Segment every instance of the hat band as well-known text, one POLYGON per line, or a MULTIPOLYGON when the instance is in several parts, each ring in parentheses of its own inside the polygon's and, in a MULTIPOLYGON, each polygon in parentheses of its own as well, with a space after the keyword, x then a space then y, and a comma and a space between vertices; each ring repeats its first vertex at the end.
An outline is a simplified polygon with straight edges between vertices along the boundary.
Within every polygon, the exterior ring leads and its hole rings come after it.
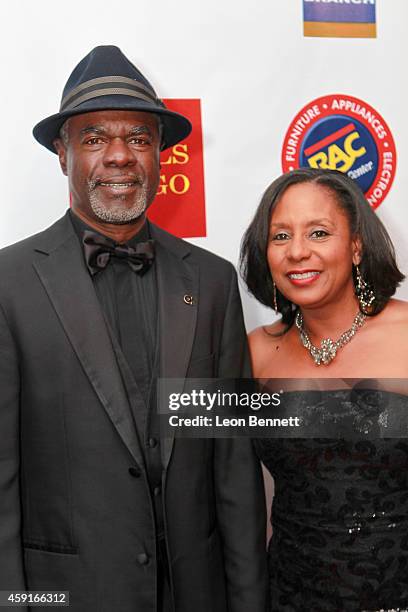
MULTIPOLYGON (((109 89, 96 90, 96 91, 85 94, 78 99, 74 102, 61 109, 60 112, 72 110, 84 102, 90 99, 94 99, 99 97, 111 95, 122 95, 131 96, 144 101, 151 103, 152 101, 149 97, 142 95, 144 94, 137 93, 132 90, 128 89, 109 88, 109 89)), ((158 100, 157 102, 161 107, 162 105, 158 100)))
POLYGON ((90 99, 105 95, 131 95, 146 101, 161 105, 154 92, 148 89, 145 85, 127 77, 113 76, 101 77, 84 82, 69 92, 63 99, 61 103, 60 112, 70 110, 76 107, 83 102, 90 99))

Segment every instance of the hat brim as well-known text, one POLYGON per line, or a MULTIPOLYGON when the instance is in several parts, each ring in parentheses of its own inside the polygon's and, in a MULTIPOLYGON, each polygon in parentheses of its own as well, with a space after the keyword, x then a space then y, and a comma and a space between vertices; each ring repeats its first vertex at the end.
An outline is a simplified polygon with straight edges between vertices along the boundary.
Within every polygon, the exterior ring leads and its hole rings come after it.
POLYGON ((33 135, 37 141, 52 152, 57 153, 53 143, 55 139, 59 138, 59 133, 62 126, 68 118, 77 115, 96 111, 107 110, 129 110, 152 113, 159 115, 163 126, 162 149, 169 148, 187 137, 191 133, 192 126, 189 120, 181 114, 171 111, 164 107, 154 105, 154 104, 127 96, 118 95, 114 96, 105 96, 82 103, 78 108, 58 113, 44 119, 33 127, 33 135))

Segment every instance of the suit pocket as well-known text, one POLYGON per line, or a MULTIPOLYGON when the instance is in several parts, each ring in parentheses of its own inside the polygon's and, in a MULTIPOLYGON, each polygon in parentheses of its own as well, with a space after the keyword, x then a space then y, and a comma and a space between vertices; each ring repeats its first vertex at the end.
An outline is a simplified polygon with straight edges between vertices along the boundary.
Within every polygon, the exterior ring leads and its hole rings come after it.
POLYGON ((42 543, 42 542, 27 540, 23 542, 23 546, 25 550, 30 550, 39 551, 47 553, 65 555, 77 555, 79 550, 75 547, 68 546, 57 544, 42 543))
POLYGON ((45 550, 50 546, 50 552, 74 551, 76 544, 74 536, 72 509, 72 495, 69 439, 66 424, 65 399, 63 393, 58 393, 49 400, 33 406, 26 413, 22 425, 22 484, 21 488, 23 504, 23 540, 30 549, 45 550))
POLYGON ((187 374, 186 378, 212 378, 215 374, 215 352, 206 356, 199 358, 191 360, 188 367, 187 374))
MULTIPOLYGON (((85 611, 97 610, 95 605, 94 607, 90 601, 88 605, 81 605, 83 598, 83 594, 89 592, 94 600, 95 594, 95 590, 92 586, 92 578, 81 563, 80 556, 76 554, 57 553, 53 551, 45 550, 40 550, 29 547, 24 549, 24 565, 27 585, 27 589, 35 591, 37 590, 42 591, 46 590, 69 591, 70 603, 70 609, 85 611)), ((49 608, 40 606, 38 610, 48 610, 49 608)))

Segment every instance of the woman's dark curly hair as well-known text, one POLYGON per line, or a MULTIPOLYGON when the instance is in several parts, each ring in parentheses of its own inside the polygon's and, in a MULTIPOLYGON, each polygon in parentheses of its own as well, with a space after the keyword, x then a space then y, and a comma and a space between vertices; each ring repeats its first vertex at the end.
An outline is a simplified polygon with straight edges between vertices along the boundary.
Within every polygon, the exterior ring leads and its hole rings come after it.
MULTIPOLYGON (((302 183, 311 183, 323 186, 332 192, 337 202, 347 215, 352 235, 359 236, 362 244, 362 257, 359 267, 362 277, 370 286, 376 297, 370 315, 379 314, 404 278, 397 266, 393 244, 385 228, 366 200, 363 193, 354 181, 343 173, 333 170, 302 168, 285 174, 276 179, 266 190, 254 217, 243 238, 240 259, 240 270, 250 292, 263 304, 269 307, 273 306, 273 281, 267 261, 267 253, 271 215, 283 194, 291 185, 302 183)), ((296 314, 297 306, 284 297, 277 289, 277 306, 287 330, 292 326, 296 314)))

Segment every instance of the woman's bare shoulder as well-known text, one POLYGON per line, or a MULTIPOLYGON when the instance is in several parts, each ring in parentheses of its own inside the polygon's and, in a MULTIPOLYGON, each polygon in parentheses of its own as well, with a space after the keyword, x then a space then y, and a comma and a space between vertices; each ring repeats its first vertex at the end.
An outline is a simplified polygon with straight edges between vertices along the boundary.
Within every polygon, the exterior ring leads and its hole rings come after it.
POLYGON ((408 334, 408 302, 402 300, 396 299, 390 299, 383 311, 378 315, 380 321, 381 321, 385 324, 390 324, 400 326, 402 331, 406 331, 408 334))
POLYGON ((396 299, 390 299, 387 306, 395 315, 399 316, 405 319, 408 319, 408 302, 404 300, 396 299))
POLYGON ((286 327, 280 320, 271 324, 263 326, 258 327, 251 331, 248 336, 249 346, 255 348, 261 345, 274 343, 279 341, 283 332, 285 331, 286 327))
POLYGON ((284 354, 286 351, 282 348, 290 342, 290 330, 287 334, 287 326, 280 321, 278 321, 272 324, 256 328, 250 333, 248 338, 252 365, 254 376, 261 378, 271 376, 271 369, 276 372, 277 363, 276 359, 279 352, 279 363, 282 364, 285 360, 284 354))

